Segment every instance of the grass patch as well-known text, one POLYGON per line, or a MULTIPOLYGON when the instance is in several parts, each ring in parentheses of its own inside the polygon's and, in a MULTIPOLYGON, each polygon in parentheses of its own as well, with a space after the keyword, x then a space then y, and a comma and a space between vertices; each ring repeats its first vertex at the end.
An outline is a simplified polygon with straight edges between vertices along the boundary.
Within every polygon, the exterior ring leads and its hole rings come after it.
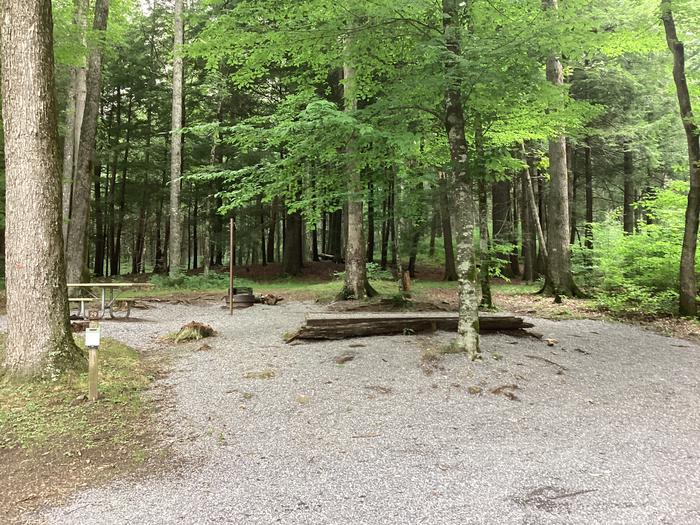
MULTIPOLYGON (((99 390, 102 397, 97 403, 76 403, 76 399, 88 391, 87 373, 75 374, 65 374, 56 381, 37 381, 18 383, 5 378, 0 379, 0 449, 9 449, 19 447, 24 449, 61 447, 67 442, 80 441, 84 448, 93 448, 105 442, 122 443, 128 440, 133 430, 135 422, 140 420, 146 409, 141 394, 150 384, 153 378, 152 373, 142 362, 136 350, 105 338, 99 351, 99 390)), ((3 337, 0 359, 4 356, 4 335, 3 337)))
MULTIPOLYGON (((142 394, 151 384, 156 373, 155 365, 144 362, 135 350, 114 341, 103 339, 99 352, 100 375, 99 389, 101 396, 98 402, 91 403, 77 399, 87 392, 87 374, 65 374, 55 381, 16 382, 5 378, 0 379, 0 455, 4 472, 10 475, 0 476, 0 507, 4 511, 2 523, 25 523, 21 515, 49 504, 57 504, 80 488, 99 485, 116 477, 154 471, 164 467, 169 451, 167 447, 159 449, 149 422, 153 412, 152 404, 142 394)), ((1 338, 0 359, 4 358, 4 334, 1 338)))

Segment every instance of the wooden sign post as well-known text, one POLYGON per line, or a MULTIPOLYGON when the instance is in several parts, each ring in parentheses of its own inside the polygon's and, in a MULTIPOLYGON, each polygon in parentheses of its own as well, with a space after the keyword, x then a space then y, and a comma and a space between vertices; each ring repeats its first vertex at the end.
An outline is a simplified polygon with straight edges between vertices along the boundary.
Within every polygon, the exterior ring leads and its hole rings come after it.
POLYGON ((86 328, 85 335, 85 345, 88 349, 89 353, 89 359, 88 380, 89 384, 88 399, 92 402, 97 401, 98 397, 98 358, 97 353, 100 343, 100 327, 99 322, 94 321, 86 328))

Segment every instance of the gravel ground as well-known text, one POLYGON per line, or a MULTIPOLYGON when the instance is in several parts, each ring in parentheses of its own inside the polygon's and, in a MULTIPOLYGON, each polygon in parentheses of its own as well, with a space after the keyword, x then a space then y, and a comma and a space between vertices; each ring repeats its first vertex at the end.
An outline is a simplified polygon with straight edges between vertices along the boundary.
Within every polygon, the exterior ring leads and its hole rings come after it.
POLYGON ((118 482, 76 495, 66 506, 48 510, 41 518, 51 524, 361 524, 537 524, 541 523, 592 524, 700 523, 700 348, 688 342, 663 337, 634 327, 593 321, 535 321, 536 330, 560 341, 552 348, 535 338, 494 335, 483 337, 484 362, 472 365, 463 355, 447 355, 429 367, 422 364, 421 350, 448 342, 450 335, 383 337, 288 346, 281 342, 281 334, 300 325, 306 312, 319 309, 316 305, 296 303, 273 307, 260 306, 228 316, 218 305, 191 306, 163 305, 137 314, 144 322, 105 322, 105 334, 140 348, 155 346, 155 339, 191 320, 211 323, 219 332, 208 351, 178 351, 168 383, 173 400, 162 421, 165 440, 174 440, 187 466, 147 479, 118 482), (351 351, 355 358, 339 366, 335 357, 351 351))

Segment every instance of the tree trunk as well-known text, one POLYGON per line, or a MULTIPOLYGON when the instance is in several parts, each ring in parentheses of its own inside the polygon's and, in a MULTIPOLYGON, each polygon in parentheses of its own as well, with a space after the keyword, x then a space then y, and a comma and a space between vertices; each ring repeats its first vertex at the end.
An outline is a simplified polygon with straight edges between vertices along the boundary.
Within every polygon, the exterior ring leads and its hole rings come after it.
POLYGON ((685 217, 685 226, 680 265, 680 315, 691 316, 697 316, 697 301, 696 258, 697 238, 700 209, 700 132, 694 118, 685 71, 685 59, 684 44, 678 39, 670 0, 662 0, 662 17, 668 46, 674 57, 674 65, 673 72, 680 112, 686 134, 688 149, 690 187, 685 217))
POLYGON ((95 250, 94 275, 98 277, 104 276, 104 259, 105 255, 104 230, 104 226, 103 222, 104 216, 104 206, 101 199, 101 164, 96 161, 94 171, 95 215, 95 250))
POLYGON ((593 238, 592 231, 594 203, 593 202, 593 185, 592 172, 591 151, 591 147, 587 144, 585 148, 585 166, 584 170, 585 178, 586 212, 586 224, 585 228, 586 248, 590 251, 593 247, 593 238))
MULTIPOLYGON (((388 265, 389 240, 391 232, 390 223, 390 213, 391 197, 390 194, 384 199, 383 206, 383 215, 384 219, 382 224, 381 241, 381 251, 380 266, 382 270, 386 270, 388 265)), ((387 192, 393 191, 390 186, 387 192)))
MULTIPOLYGON (((579 290, 574 282, 571 270, 570 232, 566 144, 565 136, 549 139, 550 181, 548 204, 547 237, 547 278, 542 292, 557 297, 561 295, 574 296, 579 294, 579 290)), ((547 80, 555 86, 562 86, 564 82, 563 69, 557 54, 553 53, 548 59, 546 68, 547 80)), ((553 10, 558 9, 558 0, 543 0, 544 7, 553 10)))
POLYGON ((571 232, 569 240, 569 244, 574 244, 576 241, 576 236, 578 232, 578 214, 576 208, 576 198, 578 195, 579 170, 577 169, 576 160, 578 157, 575 149, 572 149, 571 158, 570 156, 571 166, 570 174, 571 173, 569 197, 569 218, 571 221, 571 232))
MULTIPOLYGON (((63 233, 64 243, 68 236, 68 232, 71 214, 72 195, 77 156, 77 148, 80 141, 80 133, 84 111, 86 94, 86 70, 85 65, 71 67, 71 79, 65 116, 65 130, 63 164, 63 192, 62 197, 63 219, 63 233)), ((82 45, 86 46, 87 14, 88 9, 87 0, 75 0, 74 5, 75 9, 73 23, 82 45)))
POLYGON ((339 263, 343 261, 342 248, 342 230, 343 218, 342 220, 343 213, 342 209, 338 209, 330 214, 329 239, 329 251, 331 255, 333 255, 335 262, 339 263))
POLYGON ((121 275, 121 257, 122 235, 123 230, 126 201, 126 193, 128 166, 130 148, 131 128, 133 99, 130 97, 127 112, 127 128, 125 140, 124 154, 122 172, 122 178, 120 186, 119 204, 115 237, 115 252, 112 259, 113 270, 112 275, 121 275))
POLYGON ((174 23, 173 67, 173 82, 171 136, 171 161, 170 196, 169 273, 171 277, 177 276, 182 270, 182 215, 180 207, 181 180, 182 174, 182 134, 181 130, 183 126, 183 83, 184 67, 182 51, 184 39, 183 0, 175 0, 174 23))
POLYGON ((511 213, 512 212, 511 195, 511 183, 508 179, 501 181, 497 181, 492 184, 492 217, 493 239, 494 246, 498 248, 498 258, 502 267, 502 272, 506 277, 511 278, 515 275, 510 264, 510 253, 513 249, 511 244, 513 233, 512 229, 513 225, 511 213))
POLYGON ((267 242, 267 259, 270 263, 275 261, 275 235, 277 227, 278 219, 278 202, 277 198, 274 198, 271 204, 270 219, 267 242))
MULTIPOLYGON (((351 142, 347 147, 346 168, 347 172, 349 197, 347 205, 347 230, 345 254, 345 273, 344 286, 339 296, 344 299, 355 299, 360 300, 369 295, 374 295, 374 290, 370 287, 366 270, 366 247, 364 235, 364 223, 361 170, 356 166, 354 155, 354 146, 351 142)), ((353 66, 345 64, 343 68, 344 81, 343 92, 345 111, 352 114, 357 110, 357 103, 355 90, 356 74, 353 66)))
POLYGON ((284 243, 283 266, 282 271, 284 275, 293 276, 301 275, 303 258, 302 231, 302 218, 300 212, 287 213, 284 243))
POLYGON ((441 174, 439 180, 439 196, 441 212, 441 226, 443 234, 443 238, 445 258, 445 269, 444 280, 449 281, 457 281, 457 272, 455 262, 452 231, 451 218, 450 210, 452 209, 448 193, 449 187, 453 185, 452 183, 448 184, 448 174, 441 174))
POLYGON ((624 180, 623 199, 623 229, 626 234, 631 235, 635 232, 635 211, 633 207, 634 203, 635 195, 634 183, 633 179, 634 169, 632 153, 629 149, 629 144, 624 144, 624 158, 623 165, 624 180))
POLYGON ((489 246, 488 213, 487 188, 484 180, 479 180, 479 224, 480 246, 480 266, 479 270, 481 293, 480 308, 493 309, 493 304, 492 295, 490 287, 490 255, 489 246))
POLYGON ((475 259, 474 238, 475 215, 473 195, 473 181, 469 172, 469 167, 459 67, 458 61, 461 57, 461 35, 462 24, 459 18, 459 0, 443 0, 443 17, 445 41, 448 53, 445 65, 448 84, 445 95, 445 124, 452 162, 455 202, 455 208, 457 212, 457 249, 459 288, 459 313, 458 334, 454 344, 467 353, 472 360, 480 359, 477 284, 477 271, 475 259))
MULTIPOLYGON (((529 190, 529 167, 527 164, 522 168, 521 175, 521 204, 520 208, 521 214, 522 234, 523 256, 524 261, 523 272, 523 279, 527 282, 531 282, 535 281, 536 271, 537 245, 533 214, 533 205, 530 201, 529 190)), ((524 146, 523 144, 521 151, 524 163, 526 160, 524 146)))
POLYGON ((367 245, 366 258, 367 262, 374 262, 375 232, 375 221, 374 192, 374 184, 369 181, 368 186, 369 192, 367 214, 368 223, 367 228, 367 245))
MULTIPOLYGON (((91 181, 91 165, 94 155, 101 90, 101 70, 102 58, 99 44, 95 44, 89 51, 86 76, 86 96, 78 149, 77 162, 73 185, 70 222, 66 244, 66 272, 68 282, 79 282, 89 277, 86 266, 88 220, 89 216, 91 181)), ((105 34, 109 13, 109 0, 96 0, 94 8, 93 33, 105 34)))
MULTIPOLYGON (((164 273, 166 270, 165 254, 167 251, 167 245, 164 249, 161 235, 163 220, 163 211, 164 199, 162 193, 159 197, 158 206, 156 213, 156 234, 154 256, 154 267, 153 271, 155 274, 164 273)), ((162 176, 162 186, 164 187, 167 180, 167 174, 164 169, 162 176)), ((167 224, 165 230, 168 231, 167 224)))
POLYGON ((1 52, 2 86, 2 108, 4 131, 6 198, 6 254, 7 338, 4 367, 10 375, 20 377, 54 377, 64 370, 84 367, 84 357, 74 342, 68 319, 68 308, 62 228, 61 178, 54 79, 52 9, 50 0, 4 0, 2 4, 1 52))

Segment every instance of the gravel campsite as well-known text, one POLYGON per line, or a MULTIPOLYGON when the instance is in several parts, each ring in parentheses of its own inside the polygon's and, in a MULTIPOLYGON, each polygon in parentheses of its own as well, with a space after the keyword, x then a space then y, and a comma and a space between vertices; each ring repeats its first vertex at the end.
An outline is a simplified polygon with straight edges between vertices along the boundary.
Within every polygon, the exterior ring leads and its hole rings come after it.
POLYGON ((495 334, 482 337, 483 362, 474 365, 464 354, 434 354, 450 340, 451 334, 375 337, 286 345, 281 335, 299 326, 307 313, 324 310, 314 303, 292 302, 237 311, 232 318, 217 302, 184 305, 161 302, 137 313, 138 321, 103 322, 103 333, 149 354, 169 354, 169 371, 155 386, 153 395, 167 397, 156 419, 165 445, 173 448, 177 460, 153 473, 122 479, 78 493, 61 506, 46 508, 28 518, 29 522, 54 524, 267 523, 329 524, 338 523, 500 523, 504 524, 571 523, 700 523, 700 456, 696 447, 700 441, 700 355, 695 344, 622 324, 587 320, 555 321, 528 319, 543 338, 495 334), (175 347, 162 343, 162 335, 176 331, 186 319, 209 323, 218 332, 214 338, 175 347))

